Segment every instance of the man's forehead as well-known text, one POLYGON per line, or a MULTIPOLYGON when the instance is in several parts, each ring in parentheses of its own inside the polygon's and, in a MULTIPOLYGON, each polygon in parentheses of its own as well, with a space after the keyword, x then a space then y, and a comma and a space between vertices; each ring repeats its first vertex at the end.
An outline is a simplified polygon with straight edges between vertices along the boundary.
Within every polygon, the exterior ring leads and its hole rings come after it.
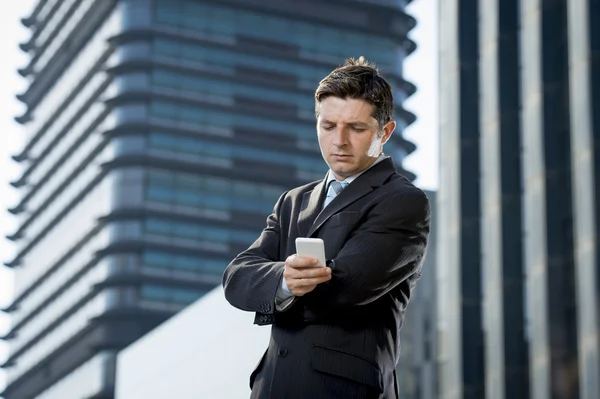
POLYGON ((322 105, 331 105, 335 104, 339 105, 343 104, 346 106, 365 106, 370 108, 373 106, 369 102, 362 98, 346 97, 329 96, 325 98, 319 103, 322 105))

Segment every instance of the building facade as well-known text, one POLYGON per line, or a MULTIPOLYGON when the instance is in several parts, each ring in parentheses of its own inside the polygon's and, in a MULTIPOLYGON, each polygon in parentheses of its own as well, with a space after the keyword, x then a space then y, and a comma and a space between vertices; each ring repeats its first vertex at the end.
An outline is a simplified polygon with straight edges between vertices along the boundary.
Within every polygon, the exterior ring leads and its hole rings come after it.
POLYGON ((441 173, 438 206, 439 216, 439 332, 440 397, 445 399, 474 398, 590 399, 600 397, 600 328, 599 321, 600 291, 597 250, 598 208, 596 194, 599 172, 596 140, 600 135, 600 27, 600 0, 511 0, 503 1, 452 0, 441 2, 440 39, 440 139, 441 173))
POLYGON ((116 353, 220 283, 223 269, 231 259, 255 239, 278 196, 288 188, 322 178, 326 169, 316 145, 313 94, 319 80, 348 57, 362 55, 376 62, 394 86, 398 131, 385 149, 398 163, 415 148, 400 133, 414 118, 401 104, 416 88, 402 79, 402 61, 416 46, 406 36, 416 22, 403 11, 406 1, 327 1, 203 0, 39 0, 31 15, 21 21, 31 29, 31 39, 19 47, 30 55, 30 63, 18 71, 31 85, 17 97, 28 109, 16 119, 27 133, 27 145, 13 159, 23 165, 23 175, 11 184, 20 189, 23 197, 10 211, 18 216, 21 225, 9 238, 17 245, 17 256, 5 263, 16 272, 15 300, 7 310, 11 313, 13 328, 7 336, 11 354, 3 368, 8 372, 8 386, 2 395, 7 399, 113 398, 116 353))

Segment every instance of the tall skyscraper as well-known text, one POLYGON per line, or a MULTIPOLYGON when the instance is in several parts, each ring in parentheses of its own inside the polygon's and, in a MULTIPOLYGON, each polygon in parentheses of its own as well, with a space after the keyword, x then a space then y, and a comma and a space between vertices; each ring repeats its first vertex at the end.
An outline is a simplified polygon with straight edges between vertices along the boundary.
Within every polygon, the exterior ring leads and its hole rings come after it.
MULTIPOLYGON (((415 148, 399 134, 415 117, 402 108, 402 101, 416 89, 402 78, 402 61, 416 46, 406 36, 416 22, 403 11, 406 1, 290 0, 40 0, 23 24, 31 28, 31 39, 20 47, 31 56, 30 63, 18 71, 31 83, 18 97, 28 109, 15 119, 24 125, 28 139, 25 148, 13 158, 23 166, 23 175, 11 184, 21 189, 22 199, 9 211, 18 216, 21 226, 8 238, 16 242, 18 255, 5 263, 16 273, 16 296, 10 308, 13 328, 5 338, 10 343, 10 358, 4 366, 10 382, 3 395, 6 399, 113 398, 115 355, 121 349, 221 282, 222 271, 233 256, 252 242, 279 195, 286 189, 323 176, 326 169, 316 145, 313 92, 321 78, 347 57, 363 55, 376 62, 393 84, 399 132, 385 148, 398 164, 415 148)), ((215 323, 219 320, 198 320, 198 324, 215 323)))
POLYGON ((597 139, 600 135, 600 9, 599 0, 505 0, 499 1, 441 0, 440 138, 441 172, 439 195, 439 348, 441 398, 547 399, 600 398, 600 288, 597 243, 600 210, 596 194, 600 169, 597 139))

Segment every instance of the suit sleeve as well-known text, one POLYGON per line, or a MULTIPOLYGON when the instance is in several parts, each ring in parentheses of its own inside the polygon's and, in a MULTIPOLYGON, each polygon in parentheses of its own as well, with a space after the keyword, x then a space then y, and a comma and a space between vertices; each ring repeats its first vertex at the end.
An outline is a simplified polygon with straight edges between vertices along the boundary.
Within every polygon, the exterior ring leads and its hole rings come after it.
POLYGON ((319 285, 310 295, 310 302, 316 304, 324 304, 328 307, 360 305, 366 305, 378 299, 392 290, 416 272, 420 266, 426 250, 430 226, 430 207, 428 197, 420 190, 389 197, 373 208, 368 217, 351 235, 336 257, 332 261, 332 280, 319 285))
POLYGON ((273 212, 267 219, 267 223, 260 236, 248 249, 238 255, 226 268, 222 280, 225 296, 228 302, 235 307, 245 311, 257 312, 255 323, 260 324, 268 324, 272 322, 272 315, 274 311, 276 294, 282 278, 284 269, 284 262, 280 260, 280 240, 281 230, 279 218, 283 201, 286 194, 284 193, 275 206, 273 212))

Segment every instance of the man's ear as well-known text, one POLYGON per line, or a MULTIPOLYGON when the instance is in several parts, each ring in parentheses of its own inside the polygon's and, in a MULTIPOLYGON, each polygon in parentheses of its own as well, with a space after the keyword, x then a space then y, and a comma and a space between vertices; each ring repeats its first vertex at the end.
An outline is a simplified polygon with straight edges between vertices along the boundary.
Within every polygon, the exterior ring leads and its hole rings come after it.
POLYGON ((383 128, 383 131, 381 143, 384 144, 388 141, 394 131, 396 127, 396 123, 394 120, 390 120, 383 128))

